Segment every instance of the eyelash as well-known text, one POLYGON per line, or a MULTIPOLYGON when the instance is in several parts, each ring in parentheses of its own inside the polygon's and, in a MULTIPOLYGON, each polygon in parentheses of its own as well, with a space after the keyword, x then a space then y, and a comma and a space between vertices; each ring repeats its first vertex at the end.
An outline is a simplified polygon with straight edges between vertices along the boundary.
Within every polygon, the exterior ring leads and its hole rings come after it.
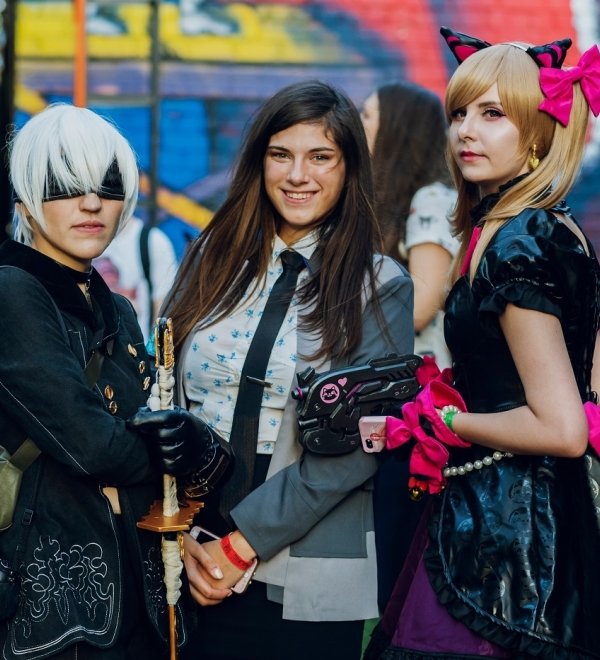
POLYGON ((483 114, 491 117, 494 118, 504 117, 505 115, 503 112, 496 108, 490 107, 491 108, 486 108, 483 114))
MULTIPOLYGON (((314 154, 310 159, 320 163, 329 161, 331 158, 331 156, 324 154, 314 154)), ((289 154, 285 152, 271 151, 269 154, 271 158, 278 159, 287 159, 290 157, 289 154)))
POLYGON ((269 152, 270 157, 275 158, 287 158, 288 156, 288 154, 284 152, 272 151, 269 152))
MULTIPOLYGON (((492 107, 488 107, 483 110, 482 115, 494 119, 498 118, 506 116, 502 111, 496 108, 492 107)), ((463 108, 459 108, 451 112, 451 120, 461 119, 465 117, 466 113, 463 108)))

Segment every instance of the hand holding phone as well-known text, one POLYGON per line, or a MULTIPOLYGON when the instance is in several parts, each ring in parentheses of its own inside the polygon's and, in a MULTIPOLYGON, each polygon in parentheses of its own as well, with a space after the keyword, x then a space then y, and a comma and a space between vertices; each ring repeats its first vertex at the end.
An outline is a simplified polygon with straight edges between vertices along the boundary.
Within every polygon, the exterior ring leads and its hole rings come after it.
POLYGON ((366 453, 373 453, 382 451, 386 445, 386 416, 366 416, 359 419, 358 426, 363 448, 366 453))
MULTIPOLYGON (((234 593, 241 594, 247 589, 253 577, 258 565, 258 559, 254 558, 252 564, 244 573, 237 583, 232 586, 231 589, 234 593)), ((199 526, 194 526, 190 531, 190 536, 200 543, 212 540, 220 540, 221 537, 218 536, 206 529, 199 526)))

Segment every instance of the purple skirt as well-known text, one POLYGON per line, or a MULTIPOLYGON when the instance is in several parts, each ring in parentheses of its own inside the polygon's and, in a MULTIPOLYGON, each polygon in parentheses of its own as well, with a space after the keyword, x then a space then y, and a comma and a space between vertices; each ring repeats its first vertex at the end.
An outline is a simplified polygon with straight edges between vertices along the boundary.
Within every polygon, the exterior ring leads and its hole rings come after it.
POLYGON ((513 657, 509 652, 478 636, 463 624, 452 617, 438 601, 429 580, 424 564, 424 552, 428 543, 427 526, 430 511, 426 509, 416 531, 410 551, 383 616, 381 626, 387 638, 391 640, 391 644, 381 656, 382 660, 401 658, 422 658, 432 653, 436 659, 441 656, 507 658, 513 657))

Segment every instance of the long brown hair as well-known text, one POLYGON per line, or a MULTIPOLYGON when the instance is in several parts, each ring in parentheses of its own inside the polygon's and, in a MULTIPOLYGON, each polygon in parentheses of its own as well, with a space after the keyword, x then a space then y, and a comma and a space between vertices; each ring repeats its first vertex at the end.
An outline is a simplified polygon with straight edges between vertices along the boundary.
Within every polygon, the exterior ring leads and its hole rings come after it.
POLYGON ((372 207, 372 179, 366 139, 357 109, 344 93, 320 81, 305 81, 287 86, 268 99, 257 113, 244 140, 227 198, 204 231, 187 252, 164 311, 173 318, 176 352, 197 323, 208 326, 231 314, 252 282, 258 287, 264 279, 280 219, 265 191, 263 171, 265 155, 271 136, 299 123, 321 123, 329 136, 341 149, 345 165, 346 181, 336 206, 323 218, 318 230, 320 234, 316 252, 320 267, 310 277, 300 293, 302 301, 315 300, 314 308, 302 320, 308 330, 320 332, 321 346, 314 358, 348 355, 358 344, 362 334, 362 297, 366 275, 371 296, 375 295, 375 279, 373 257, 379 233, 372 207))
POLYGON ((452 181, 445 159, 447 124, 442 103, 432 91, 413 83, 402 81, 381 86, 377 91, 379 106, 379 126, 374 143, 372 159, 375 190, 375 213, 381 227, 385 253, 399 260, 398 242, 404 241, 406 224, 413 196, 421 187, 438 181, 451 186, 452 181))
MULTIPOLYGON (((486 92, 496 82, 500 99, 507 117, 513 122, 519 131, 520 148, 524 164, 534 143, 540 160, 537 168, 505 192, 486 218, 484 231, 474 253, 472 271, 492 236, 506 220, 516 215, 526 208, 550 208, 563 199, 575 181, 581 165, 589 116, 589 111, 579 85, 574 85, 574 100, 569 124, 565 127, 537 108, 544 98, 539 85, 539 67, 524 50, 513 44, 499 44, 481 50, 467 58, 458 68, 449 82, 445 104, 447 119, 451 121, 454 110, 464 107, 486 92)), ((470 211, 479 200, 479 188, 474 184, 464 180, 448 148, 448 160, 458 191, 458 199, 454 217, 455 226, 461 237, 461 246, 454 265, 453 279, 457 279, 459 269, 473 230, 470 211)))

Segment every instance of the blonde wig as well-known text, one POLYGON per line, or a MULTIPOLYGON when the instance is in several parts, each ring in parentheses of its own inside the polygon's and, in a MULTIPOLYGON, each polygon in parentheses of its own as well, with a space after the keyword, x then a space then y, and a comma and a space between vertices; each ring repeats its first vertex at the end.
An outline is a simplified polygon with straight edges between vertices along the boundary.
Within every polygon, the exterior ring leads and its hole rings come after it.
MULTIPOLYGON (((516 215, 525 208, 550 208, 565 197, 577 177, 582 160, 589 117, 589 110, 578 83, 574 87, 574 100, 569 124, 565 127, 537 108, 544 98, 539 85, 539 67, 524 50, 528 44, 521 45, 512 43, 495 45, 481 50, 468 57, 457 69, 450 81, 446 92, 445 107, 448 122, 452 121, 453 112, 468 105, 497 83, 500 100, 507 117, 518 128, 523 165, 527 160, 535 143, 540 166, 504 193, 499 201, 485 218, 485 229, 472 260, 476 264, 493 233, 508 219, 516 215)), ((461 238, 461 247, 455 263, 455 280, 472 233, 470 210, 479 200, 478 186, 465 180, 448 148, 447 159, 459 193, 454 218, 455 229, 461 238)))

